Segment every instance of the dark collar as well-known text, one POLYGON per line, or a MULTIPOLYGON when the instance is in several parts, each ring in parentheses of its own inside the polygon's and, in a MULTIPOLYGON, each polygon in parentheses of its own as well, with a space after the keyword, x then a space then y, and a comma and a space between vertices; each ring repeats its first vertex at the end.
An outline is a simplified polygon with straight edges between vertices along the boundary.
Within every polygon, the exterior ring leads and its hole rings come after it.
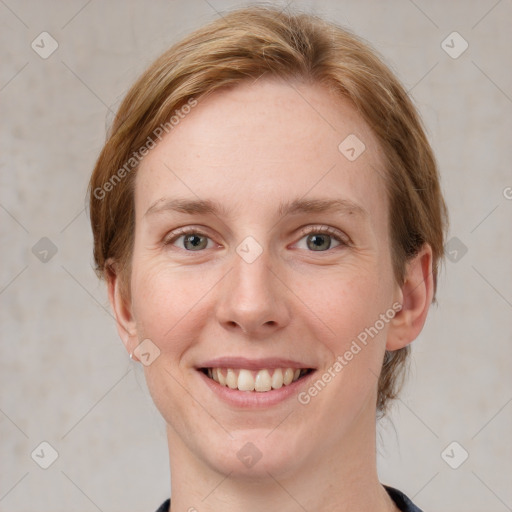
MULTIPOLYGON (((404 494, 400 491, 394 488, 384 485, 384 487, 401 512, 422 512, 419 508, 415 506, 411 500, 404 494)), ((170 503, 170 499, 167 499, 158 509, 156 512, 169 512, 170 503)))

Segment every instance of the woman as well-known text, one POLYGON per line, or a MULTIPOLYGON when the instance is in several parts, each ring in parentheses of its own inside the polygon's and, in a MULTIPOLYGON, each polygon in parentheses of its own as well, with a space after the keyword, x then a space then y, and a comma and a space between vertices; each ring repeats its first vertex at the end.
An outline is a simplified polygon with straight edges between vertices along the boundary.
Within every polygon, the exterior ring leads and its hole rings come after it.
POLYGON ((123 101, 90 180, 90 209, 97 273, 106 280, 119 334, 131 358, 143 364, 148 388, 168 427, 172 503, 165 502, 158 511, 331 511, 418 511, 404 494, 379 482, 376 467, 376 420, 398 392, 409 346, 422 330, 435 290, 447 221, 435 161, 415 109, 395 77, 368 46, 342 28, 305 14, 290 15, 273 8, 253 7, 237 10, 191 34, 162 55, 137 81, 123 101))

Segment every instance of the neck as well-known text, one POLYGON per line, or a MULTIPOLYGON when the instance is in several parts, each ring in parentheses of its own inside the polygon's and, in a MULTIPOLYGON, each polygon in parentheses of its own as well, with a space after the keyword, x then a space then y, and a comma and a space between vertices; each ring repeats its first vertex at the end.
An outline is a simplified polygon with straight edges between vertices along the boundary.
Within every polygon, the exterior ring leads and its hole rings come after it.
POLYGON ((379 481, 376 469, 375 420, 371 418, 360 418, 350 434, 341 442, 325 446, 306 457, 306 463, 292 470, 286 468, 263 472, 256 478, 240 474, 235 471, 221 473, 191 452, 172 428, 167 427, 171 465, 171 512, 185 511, 210 512, 260 512, 264 510, 279 510, 283 512, 295 512, 300 509, 321 512, 342 512, 370 510, 375 512, 396 511, 396 507, 379 481))

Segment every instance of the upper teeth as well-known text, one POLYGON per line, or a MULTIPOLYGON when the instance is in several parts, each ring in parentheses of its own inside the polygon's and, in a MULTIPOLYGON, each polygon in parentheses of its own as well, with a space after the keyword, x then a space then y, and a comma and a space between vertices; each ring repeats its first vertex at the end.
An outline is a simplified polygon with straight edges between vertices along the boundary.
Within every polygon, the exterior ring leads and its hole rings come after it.
POLYGON ((306 369, 279 368, 275 369, 262 369, 258 371, 252 371, 247 369, 213 368, 208 368, 208 376, 223 386, 244 391, 257 391, 262 392, 280 388, 284 385, 288 385, 297 380, 302 374, 306 373, 306 369))

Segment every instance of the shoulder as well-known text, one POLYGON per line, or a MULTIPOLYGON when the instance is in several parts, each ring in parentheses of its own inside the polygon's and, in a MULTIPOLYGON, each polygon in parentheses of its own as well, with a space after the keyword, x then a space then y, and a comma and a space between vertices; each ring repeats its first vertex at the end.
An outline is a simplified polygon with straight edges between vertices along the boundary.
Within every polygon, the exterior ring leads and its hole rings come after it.
POLYGON ((170 503, 170 499, 168 499, 155 511, 158 512, 169 512, 170 503))
POLYGON ((384 486, 389 495, 393 500, 398 508, 399 508, 401 512, 422 512, 407 496, 400 491, 394 488, 388 486, 384 486))

